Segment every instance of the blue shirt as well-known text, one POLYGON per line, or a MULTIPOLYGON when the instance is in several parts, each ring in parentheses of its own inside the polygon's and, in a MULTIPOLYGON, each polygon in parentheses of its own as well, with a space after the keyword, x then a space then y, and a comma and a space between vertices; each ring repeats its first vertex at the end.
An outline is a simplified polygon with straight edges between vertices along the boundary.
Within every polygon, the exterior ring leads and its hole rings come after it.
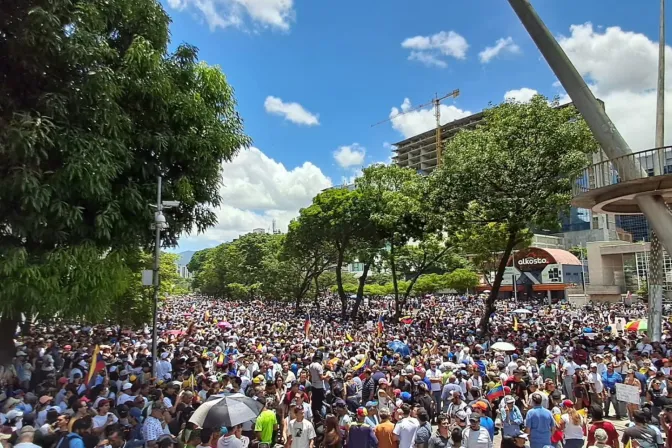
POLYGON ((495 430, 494 422, 490 417, 482 416, 480 419, 480 425, 488 430, 488 432, 490 435, 491 440, 494 440, 494 428, 495 430))
POLYGON ((536 407, 528 411, 525 421, 525 427, 529 429, 530 435, 529 435, 531 446, 540 446, 551 445, 551 435, 556 426, 555 421, 552 414, 549 410, 545 409, 540 406, 536 406, 536 407))
POLYGON ((623 381, 622 377, 619 373, 615 372, 610 374, 606 370, 602 375, 603 386, 607 389, 612 393, 616 392, 615 391, 615 383, 622 383, 623 381))

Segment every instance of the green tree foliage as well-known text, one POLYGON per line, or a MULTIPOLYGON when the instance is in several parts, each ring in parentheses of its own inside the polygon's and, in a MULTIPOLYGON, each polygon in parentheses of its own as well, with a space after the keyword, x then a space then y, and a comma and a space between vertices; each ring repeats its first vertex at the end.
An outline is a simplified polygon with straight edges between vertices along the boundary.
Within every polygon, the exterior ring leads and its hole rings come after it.
POLYGON ((187 268, 192 275, 192 287, 196 289, 200 288, 201 282, 199 276, 205 265, 209 257, 216 248, 207 248, 195 252, 187 265, 187 268))
POLYGON ((569 211, 572 183, 589 162, 588 155, 597 149, 597 144, 584 121, 573 107, 559 107, 557 101, 550 104, 541 96, 536 96, 528 103, 508 101, 485 111, 484 124, 474 129, 461 131, 447 143, 441 167, 432 174, 432 202, 437 211, 449 216, 452 225, 460 227, 476 223, 485 226, 492 223, 506 225, 506 241, 496 268, 496 273, 480 328, 483 333, 489 332, 488 321, 500 288, 507 260, 515 246, 523 241, 528 228, 552 228, 557 225, 559 213, 569 211), (472 214, 474 204, 478 213, 472 214))
POLYGON ((444 286, 449 289, 453 289, 460 293, 463 293, 469 290, 473 290, 479 284, 480 280, 479 275, 470 269, 459 268, 445 275, 444 286))
MULTIPOLYGON (((124 261, 124 276, 119 282, 125 289, 110 300, 105 301, 99 308, 100 315, 92 321, 97 322, 109 322, 119 325, 131 325, 138 326, 151 321, 152 317, 154 288, 142 285, 141 275, 143 270, 152 270, 154 265, 154 253, 136 251, 126 254, 124 261)), ((182 295, 188 292, 183 281, 179 276, 177 270, 177 254, 162 252, 160 257, 159 272, 160 276, 159 299, 162 300, 168 296, 182 295)))
MULTIPOLYGON (((164 178, 163 198, 180 201, 181 205, 167 216, 170 227, 163 235, 164 244, 174 245, 180 233, 206 229, 217 220, 212 209, 219 205, 220 167, 250 142, 242 130, 242 121, 236 112, 233 91, 220 69, 197 62, 197 50, 185 44, 168 53, 169 19, 158 0, 77 1, 73 0, 38 1, 0 2, 0 180, 0 256, 9 267, 3 268, 0 302, 3 308, 0 328, 12 327, 20 314, 35 309, 45 314, 56 309, 63 315, 70 309, 98 314, 97 304, 115 290, 107 284, 113 271, 104 268, 105 263, 116 264, 116 249, 150 245, 153 240, 149 225, 153 219, 157 175, 164 178), (30 276, 34 293, 6 285, 25 283, 30 276), (56 269, 69 272, 65 279, 56 274, 56 269), (68 274, 81 269, 80 276, 68 274)), ((6 360, 6 351, 13 351, 10 339, 0 338, 0 361, 6 360)))

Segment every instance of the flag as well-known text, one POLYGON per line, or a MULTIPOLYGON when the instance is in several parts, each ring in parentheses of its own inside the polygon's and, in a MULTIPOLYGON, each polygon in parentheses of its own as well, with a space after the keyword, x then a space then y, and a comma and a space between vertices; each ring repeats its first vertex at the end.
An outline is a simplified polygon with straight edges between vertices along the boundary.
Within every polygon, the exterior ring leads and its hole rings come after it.
POLYGON ((195 380, 196 382, 193 372, 190 377, 190 383, 192 391, 196 390, 195 389, 195 380))
POLYGON ((379 316, 379 318, 377 324, 377 328, 378 336, 380 337, 382 334, 384 330, 384 326, 383 317, 381 313, 379 316))
POLYGON ((354 341, 353 337, 349 334, 351 333, 346 333, 346 339, 348 342, 352 342, 354 341))
POLYGON ((304 323, 304 329, 305 337, 308 338, 310 333, 311 323, 310 315, 308 314, 307 313, 306 319, 304 323))
POLYGON ((98 345, 96 345, 94 350, 85 383, 87 388, 94 386, 93 382, 96 374, 104 370, 105 368, 105 364, 103 359, 98 345))
POLYGON ((210 318, 210 314, 209 310, 206 310, 205 315, 205 321, 208 322, 210 318))
POLYGON ((218 365, 222 365, 224 364, 225 356, 223 352, 222 351, 219 355, 217 362, 218 365))
POLYGON ((514 331, 518 331, 518 321, 516 316, 514 316, 514 320, 513 329, 514 331))
POLYGON ((201 358, 206 358, 208 357, 207 352, 207 347, 203 349, 201 356, 201 358))
POLYGON ((504 389, 501 382, 499 382, 486 394, 486 398, 491 402, 505 395, 504 389))

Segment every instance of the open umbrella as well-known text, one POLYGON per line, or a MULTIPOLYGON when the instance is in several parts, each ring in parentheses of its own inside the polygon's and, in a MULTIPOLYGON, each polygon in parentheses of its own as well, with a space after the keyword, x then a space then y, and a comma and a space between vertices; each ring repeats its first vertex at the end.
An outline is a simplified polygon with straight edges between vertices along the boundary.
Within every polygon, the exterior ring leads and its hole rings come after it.
POLYGON ((525 309, 521 309, 523 308, 512 311, 512 313, 523 314, 532 314, 532 311, 525 309))
POLYGON ((505 342, 498 342, 494 344, 493 344, 491 348, 492 350, 503 351, 514 351, 516 350, 515 346, 509 343, 505 342))
POLYGON ((628 331, 647 331, 648 329, 648 323, 647 319, 640 319, 633 321, 629 322, 625 325, 625 329, 628 331))
POLYGON ((393 352, 398 353, 403 356, 410 356, 411 352, 410 347, 399 340, 394 340, 388 344, 388 349, 392 350, 393 352))
POLYGON ((219 428, 223 426, 231 427, 253 420, 260 414, 263 408, 263 404, 254 399, 238 393, 239 394, 219 395, 214 395, 209 397, 207 401, 200 405, 193 414, 189 421, 203 428, 219 428))
POLYGON ((219 328, 231 329, 233 325, 226 321, 221 321, 217 324, 219 328))

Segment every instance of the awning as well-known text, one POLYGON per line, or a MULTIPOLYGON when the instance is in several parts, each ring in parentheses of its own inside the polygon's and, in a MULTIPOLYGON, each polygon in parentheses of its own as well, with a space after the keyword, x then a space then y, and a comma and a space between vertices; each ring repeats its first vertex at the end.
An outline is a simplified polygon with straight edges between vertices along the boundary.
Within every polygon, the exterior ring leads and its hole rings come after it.
POLYGON ((532 285, 533 292, 534 291, 563 291, 568 288, 573 287, 572 285, 568 284, 534 284, 536 285, 532 285))

